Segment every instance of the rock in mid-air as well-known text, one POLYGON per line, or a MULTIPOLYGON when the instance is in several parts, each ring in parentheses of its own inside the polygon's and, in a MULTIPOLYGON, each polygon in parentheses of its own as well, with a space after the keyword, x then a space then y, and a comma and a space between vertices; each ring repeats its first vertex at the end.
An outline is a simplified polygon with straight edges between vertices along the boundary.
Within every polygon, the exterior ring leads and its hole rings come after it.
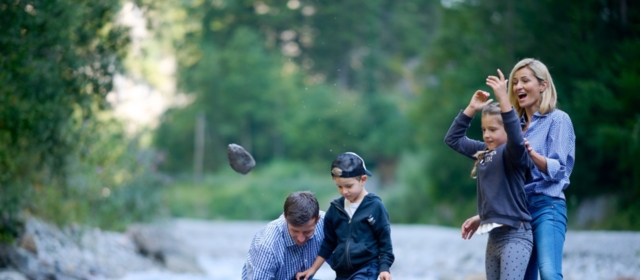
POLYGON ((229 144, 227 149, 228 153, 229 163, 233 170, 237 172, 242 174, 246 174, 250 172, 256 163, 254 159, 242 146, 235 144, 229 144))

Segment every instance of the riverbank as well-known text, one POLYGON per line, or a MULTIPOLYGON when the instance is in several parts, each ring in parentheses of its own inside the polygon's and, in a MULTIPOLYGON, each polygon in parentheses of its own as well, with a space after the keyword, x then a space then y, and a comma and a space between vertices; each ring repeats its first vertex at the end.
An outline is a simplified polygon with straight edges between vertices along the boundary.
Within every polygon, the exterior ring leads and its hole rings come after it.
MULTIPOLYGON (((52 273, 60 279, 180 280, 214 280, 239 279, 241 271, 252 237, 268 221, 216 221, 185 219, 177 219, 158 223, 132 226, 126 233, 105 232, 95 229, 89 230, 69 229, 59 230, 48 228, 43 222, 30 226, 32 243, 21 239, 17 250, 24 260, 20 272, 28 268, 33 273, 52 273)), ((392 225, 392 236, 396 260, 392 267, 392 275, 398 280, 427 279, 484 279, 484 255, 487 236, 475 236, 470 240, 462 240, 458 229, 431 225, 392 225)), ((640 279, 640 232, 586 231, 570 231, 567 234, 563 259, 563 272, 566 279, 640 279)), ((316 275, 317 279, 333 279, 333 274, 326 263, 316 275)))
MULTIPOLYGON (((413 279, 484 279, 484 256, 487 236, 476 235, 470 240, 463 240, 458 229, 431 225, 392 225, 392 236, 396 260, 392 267, 394 279, 408 280, 413 279)), ((571 231, 567 233, 563 262, 564 279, 640 279, 640 232, 586 231, 571 231)), ((182 237, 182 244, 193 249, 201 266, 206 273, 197 279, 238 279, 252 236, 268 222, 249 222, 209 221, 182 219, 172 221, 167 227, 182 237)), ((153 274, 141 273, 128 275, 125 280, 139 280, 166 279, 153 274)), ((321 279, 333 279, 333 274, 326 263, 315 277, 321 279)), ((172 279, 192 279, 174 275, 172 279)))

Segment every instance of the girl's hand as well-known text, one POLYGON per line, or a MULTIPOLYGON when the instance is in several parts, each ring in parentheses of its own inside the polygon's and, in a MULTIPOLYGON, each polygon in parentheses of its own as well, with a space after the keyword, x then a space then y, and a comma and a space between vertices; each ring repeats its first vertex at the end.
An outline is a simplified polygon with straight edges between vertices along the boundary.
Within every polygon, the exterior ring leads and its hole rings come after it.
POLYGON ((535 153, 535 152, 531 146, 530 145, 529 141, 525 138, 524 139, 524 143, 527 150, 529 154, 534 153, 535 153))
POLYGON ((466 220, 461 227, 462 237, 464 239, 471 239, 473 235, 477 230, 480 224, 480 220, 479 215, 476 215, 466 220))
POLYGON ((500 108, 502 112, 508 112, 512 110, 512 106, 509 102, 507 94, 507 87, 508 81, 504 77, 503 73, 498 69, 499 78, 495 76, 489 76, 486 81, 486 84, 492 88, 497 99, 498 99, 500 108))
POLYGON ((379 276, 379 280, 391 280, 392 278, 389 272, 387 271, 384 271, 380 272, 379 276))
POLYGON ((466 109, 465 108, 464 112, 467 116, 472 117, 479 111, 487 105, 493 101, 493 99, 488 99, 489 95, 489 93, 481 90, 477 90, 472 97, 470 102, 466 109))
POLYGON ((502 72, 499 69, 497 70, 499 77, 493 76, 489 76, 486 80, 486 84, 494 90, 494 93, 498 101, 508 101, 507 94, 507 88, 508 80, 506 80, 502 72))

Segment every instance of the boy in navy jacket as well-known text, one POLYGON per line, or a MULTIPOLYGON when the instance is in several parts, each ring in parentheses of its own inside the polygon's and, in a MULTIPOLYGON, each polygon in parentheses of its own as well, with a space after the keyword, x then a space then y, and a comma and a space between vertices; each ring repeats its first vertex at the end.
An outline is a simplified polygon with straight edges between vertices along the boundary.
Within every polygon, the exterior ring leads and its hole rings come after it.
POLYGON ((390 231, 390 225, 388 213, 381 199, 373 193, 367 192, 364 186, 368 177, 373 175, 366 168, 363 160, 355 153, 347 152, 338 156, 333 162, 331 168, 332 177, 342 196, 332 201, 330 207, 326 213, 324 228, 325 237, 318 256, 311 268, 296 275, 296 279, 308 279, 319 269, 326 259, 331 256, 330 266, 336 273, 336 280, 359 277, 356 279, 371 279, 390 280, 391 276, 389 270, 394 260, 390 231))

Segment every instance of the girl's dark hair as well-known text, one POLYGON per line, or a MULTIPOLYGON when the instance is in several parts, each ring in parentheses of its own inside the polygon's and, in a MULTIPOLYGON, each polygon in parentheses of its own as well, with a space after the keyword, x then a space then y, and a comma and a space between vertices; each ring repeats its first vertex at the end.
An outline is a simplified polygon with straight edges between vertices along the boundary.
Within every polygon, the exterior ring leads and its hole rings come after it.
POLYGON ((294 226, 301 226, 307 224, 312 219, 317 219, 319 215, 319 204, 314 194, 308 191, 298 191, 290 194, 285 201, 284 206, 284 216, 288 223, 294 226))

